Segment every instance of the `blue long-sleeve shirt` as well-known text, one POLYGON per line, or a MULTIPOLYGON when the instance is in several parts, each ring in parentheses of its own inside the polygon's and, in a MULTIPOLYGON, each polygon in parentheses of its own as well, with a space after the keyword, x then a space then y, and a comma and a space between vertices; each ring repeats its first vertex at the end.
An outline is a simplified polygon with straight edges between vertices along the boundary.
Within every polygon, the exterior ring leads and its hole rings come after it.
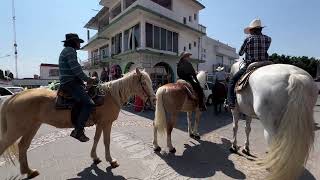
POLYGON ((80 79, 83 81, 88 81, 89 77, 84 73, 80 65, 77 60, 77 53, 75 49, 70 47, 65 47, 62 51, 59 58, 59 70, 60 78, 59 76, 60 82, 61 84, 65 84, 74 80, 80 79))

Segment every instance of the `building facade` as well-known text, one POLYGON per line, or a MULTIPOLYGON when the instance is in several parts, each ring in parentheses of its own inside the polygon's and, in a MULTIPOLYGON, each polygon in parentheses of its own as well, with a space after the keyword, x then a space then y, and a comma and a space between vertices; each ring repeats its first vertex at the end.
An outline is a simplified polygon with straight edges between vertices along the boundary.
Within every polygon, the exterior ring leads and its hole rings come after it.
MULTIPOLYGON (((192 52, 192 62, 196 70, 201 70, 199 64, 209 61, 215 63, 216 56, 210 57, 209 53, 205 53, 203 49, 208 52, 212 50, 216 51, 217 49, 206 45, 211 42, 206 36, 206 27, 199 23, 199 11, 205 8, 202 4, 195 0, 101 0, 100 3, 103 7, 85 26, 85 28, 97 30, 97 32, 82 49, 88 52, 88 60, 82 63, 85 70, 91 72, 96 71, 100 74, 102 67, 111 67, 115 65, 121 68, 122 72, 125 73, 136 67, 145 68, 147 72, 151 75, 152 80, 162 83, 174 82, 177 78, 176 68, 179 58, 179 54, 184 51, 192 52)), ((224 58, 224 50, 220 50, 224 58)), ((211 53, 216 55, 218 53, 211 53)))

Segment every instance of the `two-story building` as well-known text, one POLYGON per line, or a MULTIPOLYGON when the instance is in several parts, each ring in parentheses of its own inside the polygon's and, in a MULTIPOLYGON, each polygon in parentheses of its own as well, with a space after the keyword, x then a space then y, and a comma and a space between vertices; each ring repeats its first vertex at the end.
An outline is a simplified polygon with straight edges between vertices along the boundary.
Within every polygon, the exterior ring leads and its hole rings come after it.
POLYGON ((192 63, 197 70, 199 62, 204 64, 205 60, 215 63, 216 58, 220 55, 230 58, 236 57, 224 54, 223 45, 216 47, 207 46, 208 43, 206 35, 206 27, 199 23, 199 11, 205 8, 201 3, 195 0, 101 0, 100 3, 103 7, 85 26, 85 28, 97 30, 97 32, 82 49, 88 52, 89 59, 83 65, 86 70, 91 72, 96 71, 100 74, 102 67, 106 66, 110 67, 117 64, 122 70, 125 73, 135 67, 141 67, 146 69, 150 74, 153 80, 163 83, 172 82, 177 79, 176 71, 177 64, 180 52, 187 51, 192 53, 192 63), (209 57, 210 55, 202 51, 219 51, 219 53, 213 53, 215 57, 209 57))

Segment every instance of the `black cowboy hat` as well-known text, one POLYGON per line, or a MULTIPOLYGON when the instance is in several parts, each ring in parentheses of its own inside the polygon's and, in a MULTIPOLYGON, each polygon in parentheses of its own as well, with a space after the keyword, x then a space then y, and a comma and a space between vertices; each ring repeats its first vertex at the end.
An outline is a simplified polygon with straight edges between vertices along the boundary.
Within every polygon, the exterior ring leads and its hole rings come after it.
POLYGON ((66 38, 67 39, 61 42, 66 42, 71 40, 75 40, 80 42, 81 43, 85 42, 83 41, 85 40, 80 39, 78 35, 74 33, 70 33, 65 35, 66 38))

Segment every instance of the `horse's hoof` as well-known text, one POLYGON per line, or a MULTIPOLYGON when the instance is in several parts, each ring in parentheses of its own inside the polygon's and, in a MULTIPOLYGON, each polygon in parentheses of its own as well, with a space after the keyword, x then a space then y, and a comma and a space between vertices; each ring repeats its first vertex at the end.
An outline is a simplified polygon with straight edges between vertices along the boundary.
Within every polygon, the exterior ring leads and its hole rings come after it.
POLYGON ((97 165, 102 162, 99 158, 95 159, 94 158, 93 162, 96 166, 97 165))
POLYGON ((200 135, 194 135, 194 139, 199 140, 201 139, 200 135))
POLYGON ((161 147, 157 146, 159 147, 155 147, 154 149, 154 152, 161 152, 161 147))
POLYGON ((113 161, 109 164, 111 164, 111 166, 113 169, 119 167, 119 165, 117 161, 113 161))
POLYGON ((231 146, 229 150, 231 153, 238 153, 238 148, 234 147, 235 146, 231 146))
POLYGON ((175 154, 176 153, 176 149, 174 148, 168 152, 171 152, 169 153, 175 154))
POLYGON ((242 152, 242 153, 246 155, 251 156, 250 152, 251 151, 247 149, 243 149, 242 152))
POLYGON ((41 174, 36 170, 32 170, 28 173, 27 178, 28 179, 32 179, 38 176, 39 175, 41 174))

